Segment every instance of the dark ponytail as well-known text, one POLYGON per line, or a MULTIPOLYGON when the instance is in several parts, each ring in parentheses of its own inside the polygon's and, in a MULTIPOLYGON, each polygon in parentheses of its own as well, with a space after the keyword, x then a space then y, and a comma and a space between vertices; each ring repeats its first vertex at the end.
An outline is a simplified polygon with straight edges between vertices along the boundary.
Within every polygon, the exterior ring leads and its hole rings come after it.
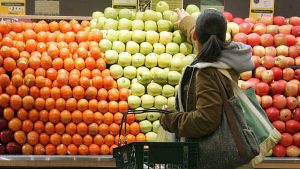
POLYGON ((195 33, 200 44, 200 48, 199 52, 197 56, 198 61, 207 62, 216 62, 221 57, 221 53, 222 51, 228 44, 225 39, 226 39, 227 22, 226 21, 222 13, 216 10, 212 9, 206 9, 198 18, 196 24, 195 33))

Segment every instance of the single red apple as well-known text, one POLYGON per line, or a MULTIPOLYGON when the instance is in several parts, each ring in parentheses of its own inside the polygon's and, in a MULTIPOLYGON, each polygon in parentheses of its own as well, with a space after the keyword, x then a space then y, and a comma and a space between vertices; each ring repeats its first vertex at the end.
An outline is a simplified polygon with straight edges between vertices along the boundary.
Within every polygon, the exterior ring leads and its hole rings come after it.
POLYGON ((280 34, 289 35, 291 32, 291 27, 287 25, 281 25, 283 26, 279 26, 279 32, 280 34))
POLYGON ((265 111, 268 117, 271 122, 275 121, 279 119, 280 112, 277 108, 271 107, 270 107, 265 110, 265 111))
POLYGON ((259 45, 260 43, 260 36, 256 33, 252 33, 248 35, 248 44, 253 47, 259 45))
POLYGON ((266 33, 267 32, 267 28, 264 24, 258 23, 254 25, 253 30, 252 32, 255 33, 259 34, 257 35, 262 35, 266 33))
MULTIPOLYGON (((261 61, 260 57, 253 55, 251 58, 251 59, 254 63, 256 69, 261 63, 261 61)), ((275 65, 275 60, 274 63, 275 65)))
POLYGON ((295 108, 293 111, 293 119, 300 122, 300 108, 295 108))
POLYGON ((277 94, 273 96, 273 107, 277 108, 278 109, 282 109, 286 107, 286 98, 285 96, 280 94, 277 94))
MULTIPOLYGON (((282 69, 281 69, 277 67, 274 67, 270 70, 273 71, 274 76, 274 80, 277 80, 275 81, 282 79, 283 72, 282 69)), ((275 60, 274 63, 275 65, 275 60)))
POLYGON ((299 54, 299 48, 300 50, 299 46, 290 46, 289 49, 288 54, 289 52, 289 57, 295 58, 299 56, 300 52, 299 54))
POLYGON ((269 34, 273 35, 274 36, 279 33, 279 26, 275 25, 268 25, 267 28, 266 33, 269 34))
POLYGON ((292 144, 293 142, 293 136, 291 134, 287 133, 282 133, 282 137, 280 141, 279 140, 279 144, 285 147, 286 147, 292 144))
POLYGON ((263 34, 260 38, 260 44, 265 47, 272 46, 273 46, 274 42, 274 37, 270 34, 263 34))
POLYGON ((267 56, 271 56, 276 57, 277 56, 277 52, 275 47, 271 46, 269 46, 265 48, 265 55, 267 56))
POLYGON ((261 63, 263 67, 268 68, 266 69, 270 69, 274 67, 275 63, 275 58, 271 56, 264 56, 262 59, 261 63))
POLYGON ((244 33, 237 33, 236 35, 235 33, 233 40, 237 42, 241 42, 245 44, 247 44, 248 38, 248 36, 244 33))
POLYGON ((296 97, 289 96, 288 98, 287 96, 287 108, 291 110, 295 109, 297 106, 297 101, 296 97))
POLYGON ((294 16, 289 19, 289 23, 294 26, 300 26, 300 17, 294 16))
POLYGON ((256 94, 260 95, 261 96, 267 95, 269 92, 269 85, 267 83, 263 82, 259 82, 256 86, 256 94))
POLYGON ((242 18, 236 17, 235 18, 234 17, 232 21, 238 24, 240 24, 244 22, 244 20, 242 18))
MULTIPOLYGON (((265 109, 270 108, 272 105, 272 97, 268 95, 264 95, 266 96, 261 96, 261 106, 265 109)), ((279 116, 279 111, 278 114, 279 116)))
POLYGON ((284 17, 280 16, 276 16, 273 18, 273 22, 274 24, 279 26, 287 24, 286 23, 286 21, 284 17))
POLYGON ((265 48, 262 46, 261 46, 257 45, 259 46, 254 46, 253 49, 253 55, 255 55, 261 57, 265 56, 265 48))
POLYGON ((15 142, 11 142, 7 144, 6 149, 8 153, 8 154, 12 154, 17 155, 18 154, 22 154, 22 147, 18 144, 15 142))
POLYGON ((251 33, 252 29, 252 28, 251 24, 244 22, 245 23, 241 23, 239 26, 239 32, 246 34, 247 34, 251 33))
POLYGON ((261 79, 261 76, 262 72, 266 71, 267 69, 265 67, 259 66, 261 67, 257 67, 255 70, 255 77, 259 79, 261 79))
POLYGON ((284 84, 279 82, 280 81, 275 81, 273 82, 272 82, 270 86, 271 86, 270 89, 271 93, 274 94, 283 94, 285 91, 285 85, 284 84))
POLYGON ((224 12, 223 13, 223 14, 227 21, 230 22, 232 21, 233 17, 232 13, 226 11, 224 12))
POLYGON ((277 157, 285 157, 286 155, 286 150, 284 146, 280 145, 276 145, 274 146, 272 151, 274 156, 277 157))
POLYGON ((297 41, 295 36, 293 35, 289 35, 291 34, 287 35, 286 34, 287 46, 291 46, 296 45, 297 41))
POLYGON ((293 137, 293 144, 296 146, 300 147, 300 132, 298 132, 294 134, 293 137))
POLYGON ((295 133, 299 132, 300 128, 300 123, 298 121, 294 120, 289 120, 287 121, 286 122, 286 132, 291 134, 295 134, 295 133))
POLYGON ((279 120, 283 121, 287 121, 291 119, 292 117, 292 113, 290 109, 284 108, 280 110, 279 120))
POLYGON ((273 122, 272 121, 272 125, 281 133, 283 133, 285 130, 285 123, 283 121, 277 120, 273 122))
POLYGON ((5 144, 9 142, 13 139, 13 134, 11 130, 6 129, 4 130, 0 133, 1 142, 5 144))
POLYGON ((250 17, 246 18, 245 17, 244 22, 252 24, 255 24, 256 23, 256 19, 252 18, 248 18, 250 17))
POLYGON ((300 35, 300 26, 294 26, 291 31, 292 33, 292 35, 296 36, 294 37, 299 37, 300 35))
POLYGON ((300 151, 299 147, 298 147, 294 145, 291 145, 287 147, 286 150, 287 157, 299 157, 300 153, 300 151))
POLYGON ((288 66, 288 61, 285 56, 277 56, 279 57, 275 57, 275 66, 276 66, 282 69, 285 68, 289 67, 288 66))
POLYGON ((298 94, 298 84, 296 84, 292 82, 287 82, 285 89, 285 95, 288 96, 297 96, 298 94))
POLYGON ((273 23, 273 18, 269 16, 262 16, 259 20, 259 22, 264 24, 267 25, 272 25, 273 23))
POLYGON ((274 42, 276 47, 282 45, 286 45, 287 43, 286 35, 282 34, 276 34, 274 37, 274 42))
POLYGON ((274 76, 273 71, 269 70, 265 70, 267 71, 262 72, 261 78, 262 76, 262 82, 269 83, 270 83, 274 80, 274 76))
POLYGON ((293 69, 291 68, 284 68, 283 71, 283 79, 287 81, 294 79, 295 73, 293 69))

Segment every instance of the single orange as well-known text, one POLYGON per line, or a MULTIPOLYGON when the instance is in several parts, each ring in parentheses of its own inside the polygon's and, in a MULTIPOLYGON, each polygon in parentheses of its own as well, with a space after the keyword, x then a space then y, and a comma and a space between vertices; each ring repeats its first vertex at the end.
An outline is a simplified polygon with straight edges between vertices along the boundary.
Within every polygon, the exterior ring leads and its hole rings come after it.
POLYGON ((43 133, 45 128, 44 123, 41 121, 36 121, 34 124, 34 131, 35 131, 39 134, 43 133))
POLYGON ((100 153, 100 147, 96 144, 91 144, 89 147, 89 154, 92 155, 99 155, 100 153))
POLYGON ((27 136, 27 143, 28 143, 33 146, 37 144, 38 144, 39 138, 39 134, 37 132, 33 131, 32 131, 28 133, 27 136))
POLYGON ((46 122, 45 125, 45 133, 49 135, 51 135, 55 132, 55 128, 54 124, 50 122, 46 122))
POLYGON ((41 135, 40 133, 39 139, 39 143, 43 145, 43 146, 47 146, 45 145, 49 144, 50 138, 48 134, 44 133, 42 133, 41 135))
POLYGON ((22 124, 22 129, 20 129, 26 133, 28 133, 33 130, 33 122, 27 119, 28 120, 24 120, 22 124))
POLYGON ((71 144, 67 146, 67 151, 68 155, 77 155, 78 150, 76 145, 72 144, 71 144))
POLYGON ((40 144, 38 144, 34 146, 34 155, 45 155, 45 149, 44 145, 40 144))
POLYGON ((77 125, 77 133, 82 136, 86 135, 88 131, 88 127, 85 123, 81 122, 78 124, 77 125))
POLYGON ((50 144, 52 144, 56 146, 60 144, 61 142, 61 135, 57 133, 55 133, 51 135, 50 138, 50 144))
POLYGON ((70 135, 74 135, 76 133, 77 127, 75 123, 71 122, 72 123, 68 123, 66 126, 66 133, 70 135))
POLYGON ((22 147, 22 154, 25 155, 32 155, 34 151, 33 146, 27 143, 28 144, 24 144, 22 147))
POLYGON ((49 144, 45 146, 45 154, 48 155, 55 155, 56 153, 56 146, 52 145, 53 144, 49 144))
POLYGON ((91 145, 93 142, 93 137, 92 136, 87 134, 87 136, 86 134, 83 138, 83 144, 87 146, 91 145))
POLYGON ((24 131, 19 130, 18 132, 17 130, 14 134, 14 140, 20 145, 22 145, 26 143, 26 135, 24 131))
POLYGON ((78 134, 74 134, 72 137, 72 143, 77 146, 80 146, 82 143, 82 136, 78 134))

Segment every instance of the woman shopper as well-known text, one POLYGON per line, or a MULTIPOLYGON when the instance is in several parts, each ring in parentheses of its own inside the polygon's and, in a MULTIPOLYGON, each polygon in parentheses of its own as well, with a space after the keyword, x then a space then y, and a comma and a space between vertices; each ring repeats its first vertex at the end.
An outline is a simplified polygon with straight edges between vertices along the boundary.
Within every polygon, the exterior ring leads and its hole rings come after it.
MULTIPOLYGON (((180 83, 180 87, 176 99, 176 112, 168 114, 163 114, 160 119, 161 125, 164 129, 186 139, 186 141, 195 141, 211 134, 219 127, 222 118, 223 108, 223 103, 218 84, 216 81, 218 74, 218 68, 226 68, 230 74, 233 80, 237 82, 239 77, 240 73, 254 69, 254 64, 251 60, 251 47, 242 43, 232 42, 227 42, 226 39, 227 23, 221 12, 213 9, 207 9, 200 14, 196 21, 192 16, 188 16, 184 10, 177 10, 179 17, 179 28, 186 34, 187 38, 191 38, 192 42, 199 52, 192 66, 200 62, 207 63, 215 63, 210 67, 199 69, 195 69, 191 66, 187 67, 180 83), (216 62, 219 67, 213 66, 216 62)), ((225 87, 228 89, 230 96, 233 96, 232 86, 230 81, 226 76, 221 76, 223 82, 225 82, 225 87)), ((200 164, 197 168, 201 168, 200 164)))

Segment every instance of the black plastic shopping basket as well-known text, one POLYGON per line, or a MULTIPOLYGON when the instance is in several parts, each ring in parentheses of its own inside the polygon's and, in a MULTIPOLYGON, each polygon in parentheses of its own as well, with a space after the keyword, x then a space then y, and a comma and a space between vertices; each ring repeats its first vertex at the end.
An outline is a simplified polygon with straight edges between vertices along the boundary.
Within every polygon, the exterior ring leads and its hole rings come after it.
MULTIPOLYGON (((119 146, 113 150, 113 155, 116 160, 116 165, 118 169, 195 169, 198 153, 198 143, 172 142, 135 142, 127 144, 126 135, 126 124, 125 127, 125 144, 121 146, 121 142, 119 139, 119 146)), ((123 115, 120 132, 119 134, 122 134, 122 126, 126 119, 127 114, 137 114, 149 112, 172 113, 166 110, 150 109, 145 110, 131 110, 123 115)))

